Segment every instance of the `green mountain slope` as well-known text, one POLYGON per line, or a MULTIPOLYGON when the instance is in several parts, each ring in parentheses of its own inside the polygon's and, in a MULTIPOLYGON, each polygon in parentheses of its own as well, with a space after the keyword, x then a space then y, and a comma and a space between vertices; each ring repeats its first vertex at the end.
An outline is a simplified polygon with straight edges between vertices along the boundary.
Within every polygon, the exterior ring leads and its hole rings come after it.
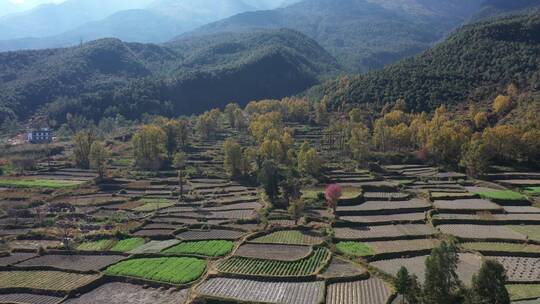
POLYGON ((244 103, 254 99, 282 97, 300 92, 317 83, 320 75, 336 74, 337 62, 315 42, 300 33, 288 30, 278 30, 252 33, 211 36, 181 40, 164 45, 127 43, 114 39, 103 39, 72 48, 0 53, 0 119, 15 115, 23 120, 38 112, 63 122, 67 113, 78 114, 95 119, 118 113, 135 118, 146 112, 160 114, 191 114, 222 105, 232 100, 244 103))
POLYGON ((426 0, 307 0, 287 7, 274 10, 243 13, 202 27, 188 34, 193 35, 224 32, 240 32, 263 28, 290 28, 301 32, 316 40, 352 72, 362 72, 380 68, 387 64, 417 53, 429 47, 457 26, 468 19, 479 6, 482 0, 460 0, 454 1, 426 0))
POLYGON ((326 95, 335 107, 343 103, 380 103, 393 102, 403 97, 411 109, 422 110, 430 110, 441 104, 450 104, 471 100, 480 101, 491 96, 512 82, 523 90, 540 90, 540 12, 526 15, 515 16, 468 25, 463 27, 443 42, 417 56, 387 67, 382 70, 369 73, 365 75, 332 81, 312 89, 307 93, 314 98, 321 98, 326 95))

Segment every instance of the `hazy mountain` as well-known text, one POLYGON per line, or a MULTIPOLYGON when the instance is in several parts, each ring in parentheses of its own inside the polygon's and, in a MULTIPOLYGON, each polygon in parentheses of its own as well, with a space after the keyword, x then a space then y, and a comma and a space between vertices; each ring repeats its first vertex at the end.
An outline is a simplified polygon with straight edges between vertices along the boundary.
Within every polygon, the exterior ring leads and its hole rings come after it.
POLYGON ((29 11, 10 15, 0 18, 0 36, 3 40, 19 38, 36 37, 44 37, 59 34, 89 22, 101 19, 121 10, 143 7, 149 4, 150 0, 68 0, 58 4, 43 4, 29 11))
POLYGON ((189 34, 193 35, 223 32, 239 32, 262 28, 290 28, 300 31, 316 40, 352 71, 365 71, 378 68, 407 56, 415 54, 427 48, 464 21, 479 7, 480 0, 462 0, 452 1, 430 0, 308 0, 281 9, 243 13, 202 27, 189 34))
POLYGON ((540 8, 540 0, 514 0, 510 1, 504 0, 485 0, 480 10, 475 14, 474 19, 479 19, 496 16, 523 11, 524 10, 529 10, 533 8, 540 8))
POLYGON ((442 104, 449 104, 470 101, 478 101, 489 100, 511 83, 517 85, 521 91, 540 91, 540 12, 536 13, 486 21, 465 26, 453 34, 443 42, 415 57, 387 67, 382 70, 369 73, 365 75, 332 81, 312 89, 308 94, 316 99, 326 96, 336 106, 343 102, 354 103, 391 103, 402 97, 412 110, 430 110, 442 104))
MULTIPOLYGON (((159 43, 169 40, 182 33, 193 29, 199 26, 243 12, 256 10, 265 7, 277 7, 285 3, 281 0, 222 0, 218 1, 212 0, 155 0, 143 9, 120 10, 102 19, 84 23, 65 30, 61 34, 42 37, 38 35, 28 35, 28 37, 7 40, 1 36, 3 40, 0 40, 0 50, 6 51, 11 50, 49 48, 78 45, 81 40, 86 41, 102 38, 111 37, 118 38, 125 41, 159 43), (247 2, 255 4, 255 6, 245 3, 247 2)), ((139 0, 141 7, 150 0, 139 0)), ((13 19, 9 22, 3 23, 11 27, 13 19)), ((95 1, 93 0, 69 0, 73 1, 95 1)), ((0 33, 2 33, 2 22, 0 22, 0 33)), ((28 32, 34 26, 28 25, 28 32)))
POLYGON ((19 11, 18 7, 8 0, 0 0, 0 17, 6 15, 19 11))
POLYGON ((104 115, 114 115, 119 112, 129 117, 137 117, 145 112, 166 114, 179 113, 191 114, 224 104, 232 100, 243 103, 256 99, 269 98, 279 98, 300 92, 320 81, 319 75, 337 73, 337 62, 314 41, 297 32, 286 30, 278 31, 208 36, 181 40, 163 45, 127 43, 114 39, 105 39, 70 48, 0 53, 0 120, 7 115, 26 118, 39 111, 60 121, 64 120, 66 112, 75 113, 98 119, 104 115))

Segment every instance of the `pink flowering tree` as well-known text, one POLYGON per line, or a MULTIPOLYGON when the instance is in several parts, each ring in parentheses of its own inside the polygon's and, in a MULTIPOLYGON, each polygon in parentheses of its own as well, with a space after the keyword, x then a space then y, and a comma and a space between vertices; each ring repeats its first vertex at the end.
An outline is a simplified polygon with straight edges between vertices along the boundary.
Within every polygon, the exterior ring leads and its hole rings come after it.
POLYGON ((329 206, 333 211, 335 215, 337 204, 342 195, 342 189, 340 185, 336 184, 332 184, 328 186, 327 187, 325 191, 325 198, 329 206))

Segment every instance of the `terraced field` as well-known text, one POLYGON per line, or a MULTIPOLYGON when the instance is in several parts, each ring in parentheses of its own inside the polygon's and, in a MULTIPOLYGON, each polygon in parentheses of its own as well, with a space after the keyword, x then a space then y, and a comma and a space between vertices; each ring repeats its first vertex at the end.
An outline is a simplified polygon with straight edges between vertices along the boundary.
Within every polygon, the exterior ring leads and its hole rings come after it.
POLYGON ((0 303, 14 303, 37 304, 55 304, 60 303, 63 299, 63 297, 56 296, 44 295, 25 293, 11 293, 7 294, 0 294, 0 303))
POLYGON ((231 252, 235 244, 231 241, 221 240, 210 240, 208 241, 199 241, 183 242, 179 244, 167 249, 163 251, 163 253, 170 254, 194 254, 207 256, 212 257, 216 257, 223 256, 231 252))
POLYGON ((133 277, 174 284, 182 284, 189 283, 198 279, 206 271, 206 262, 202 259, 183 257, 164 257, 160 258, 139 258, 127 260, 116 264, 106 269, 105 273, 113 275, 133 277))
POLYGON ((307 246, 294 245, 272 244, 257 244, 247 243, 237 248, 239 249, 235 252, 235 256, 247 258, 269 260, 292 261, 298 260, 306 257, 310 255, 312 251, 311 247, 307 246))
POLYGON ((268 303, 299 304, 307 304, 320 303, 324 296, 324 282, 320 281, 316 282, 273 282, 227 278, 211 278, 199 286, 196 290, 197 293, 203 296, 236 300, 247 302, 268 303))
POLYGON ((24 288, 40 290, 59 291, 70 291, 87 285, 100 278, 101 275, 68 273, 57 271, 26 271, 12 270, 10 271, 0 271, 0 288, 24 288))
POLYGON ((310 256, 297 261, 287 261, 267 260, 238 257, 232 257, 219 263, 217 268, 221 272, 248 275, 280 277, 287 276, 306 276, 314 274, 327 263, 330 257, 330 252, 324 248, 316 248, 310 256))
POLYGON ((459 224, 455 225, 440 225, 436 227, 445 234, 449 234, 465 239, 493 240, 519 240, 523 241, 527 239, 527 236, 521 233, 512 230, 512 229, 502 226, 478 225, 462 225, 459 224))
POLYGON ((402 225, 369 226, 353 228, 335 228, 335 238, 342 240, 366 240, 364 241, 372 240, 395 239, 409 237, 423 237, 435 234, 436 232, 432 227, 421 224, 406 224, 402 225))
POLYGON ((526 257, 497 256, 495 257, 487 257, 496 260, 503 265, 507 272, 508 282, 540 282, 540 258, 526 257))
POLYGON ((99 270, 109 265, 113 264, 126 258, 125 256, 117 255, 72 255, 64 254, 60 255, 50 254, 40 256, 18 263, 17 266, 46 266, 61 269, 81 271, 99 270))
POLYGON ((330 284, 327 288, 326 304, 386 304, 392 292, 388 286, 381 280, 376 278, 370 278, 365 280, 330 284))
POLYGON ((310 231, 290 230, 283 230, 281 231, 277 231, 251 240, 251 242, 256 243, 280 244, 301 245, 317 245, 322 243, 323 239, 320 233, 310 231))
POLYGON ((245 233, 243 232, 234 230, 212 229, 210 230, 191 230, 182 232, 177 234, 177 237, 186 240, 235 240, 241 237, 245 233))
POLYGON ((71 298, 64 303, 69 304, 123 304, 127 303, 134 304, 165 304, 176 303, 178 304, 185 303, 188 297, 188 290, 184 289, 179 291, 175 289, 153 288, 133 284, 114 282, 116 283, 108 283, 97 288, 76 298, 71 298))
POLYGON ((473 243, 465 243, 461 244, 462 247, 470 250, 487 251, 515 252, 517 253, 521 252, 540 253, 540 245, 534 245, 522 243, 512 243, 490 242, 475 242, 473 243))

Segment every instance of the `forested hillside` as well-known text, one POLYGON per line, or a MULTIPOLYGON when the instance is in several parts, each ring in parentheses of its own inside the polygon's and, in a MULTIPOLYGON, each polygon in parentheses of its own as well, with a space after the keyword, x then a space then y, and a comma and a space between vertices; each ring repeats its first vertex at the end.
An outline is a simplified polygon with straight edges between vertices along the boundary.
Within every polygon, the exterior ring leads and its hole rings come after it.
POLYGON ((120 114, 133 118, 140 117, 143 113, 168 114, 189 114, 220 106, 232 100, 242 103, 261 98, 278 98, 297 93, 317 83, 320 75, 336 74, 337 64, 333 58, 315 42, 301 34, 290 30, 275 31, 244 34, 211 36, 181 40, 165 45, 125 43, 115 39, 103 39, 72 48, 0 53, 0 103, 2 120, 8 117, 27 118, 38 112, 44 114, 60 122, 64 120, 67 113, 82 115, 91 118, 120 114))
POLYGON ((512 83, 518 86, 523 91, 540 89, 540 13, 517 16, 477 23, 465 26, 452 35, 444 42, 417 56, 387 67, 382 70, 369 73, 363 76, 344 78, 326 83, 311 90, 308 95, 318 99, 326 95, 329 101, 335 106, 345 103, 377 103, 382 104, 404 98, 410 110, 431 110, 441 104, 448 104, 466 101, 481 101, 493 96, 501 89, 512 83))
POLYGON ((275 10, 243 13, 202 27, 189 35, 197 35, 202 33, 239 32, 262 28, 280 28, 285 27, 297 30, 311 37, 324 47, 352 72, 362 72, 383 67, 386 64, 395 62, 402 58, 415 54, 429 47, 458 25, 466 21, 479 7, 481 0, 451 1, 430 0, 425 1, 344 0, 309 0, 287 7, 275 10))

